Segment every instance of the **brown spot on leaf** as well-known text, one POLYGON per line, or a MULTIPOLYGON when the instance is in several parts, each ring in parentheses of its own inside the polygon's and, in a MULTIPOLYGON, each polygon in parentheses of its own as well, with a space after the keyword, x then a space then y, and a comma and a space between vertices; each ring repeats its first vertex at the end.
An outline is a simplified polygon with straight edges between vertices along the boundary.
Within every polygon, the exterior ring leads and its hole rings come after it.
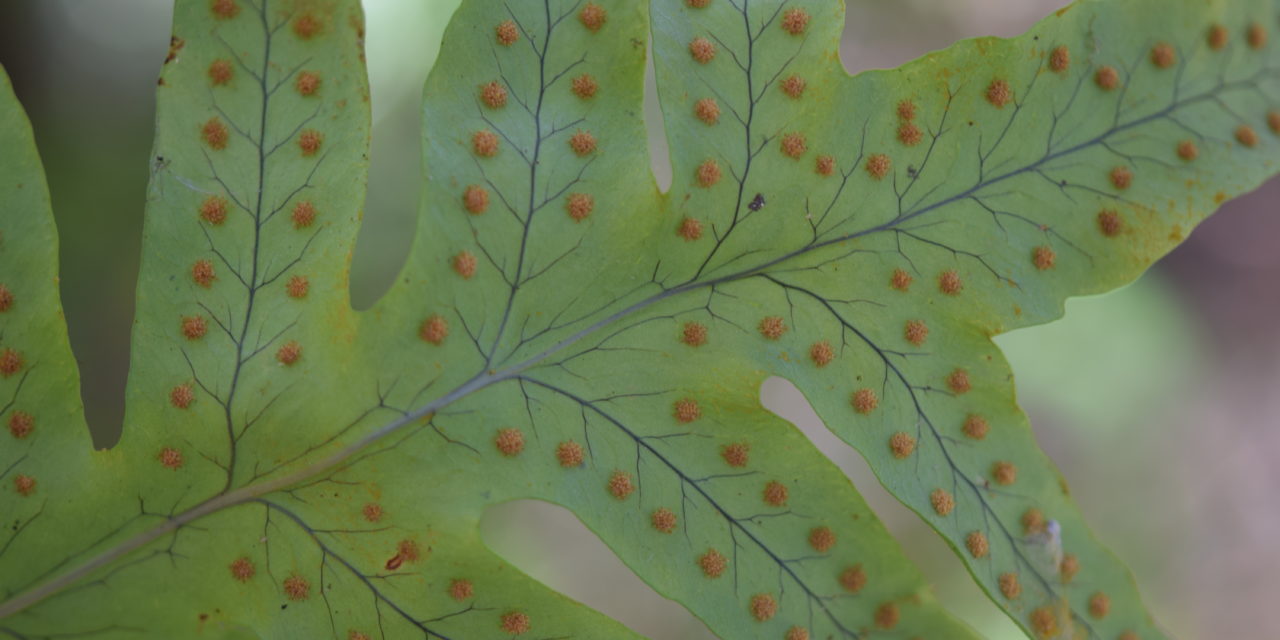
POLYGON ((1066 583, 1071 581, 1079 571, 1080 565, 1078 557, 1073 554, 1065 554, 1059 566, 1059 571, 1062 582, 1066 583))
POLYGON ((938 278, 939 290, 946 295, 958 295, 963 289, 963 283, 957 271, 953 269, 949 269, 940 273, 938 278))
POLYGON ((1096 592, 1090 598, 1088 604, 1089 613, 1092 617, 1100 619, 1106 617, 1109 613, 1111 604, 1110 599, 1104 592, 1096 592))
POLYGON ((745 467, 749 461, 750 444, 745 443, 733 443, 722 447, 721 452, 721 456, 729 466, 737 468, 745 467))
POLYGON ((19 474, 14 477, 14 485, 16 492, 20 495, 25 497, 29 496, 35 491, 36 481, 34 477, 22 474, 19 474))
POLYGON ((1114 237, 1120 234, 1123 229, 1123 221, 1118 212, 1113 210, 1103 210, 1098 213, 1097 218, 1098 227, 1105 237, 1114 237))
POLYGON ((838 581, 843 589, 851 593, 857 593, 864 588, 867 582, 867 577, 860 563, 844 569, 838 577, 838 581))
POLYGON ((293 21, 292 30, 298 37, 304 40, 308 40, 318 34, 322 27, 320 20, 313 15, 308 13, 300 16, 293 21))
POLYGON ((914 123, 906 122, 900 125, 897 134, 898 140, 904 145, 909 147, 918 144, 923 139, 923 135, 920 129, 914 123))
POLYGON ((0 313, 7 312, 12 307, 14 300, 14 295, 5 284, 0 284, 0 313))
POLYGON ((1110 181, 1115 188, 1121 190, 1127 189, 1132 184, 1133 178, 1133 173, 1128 167, 1122 166, 1117 166, 1112 169, 1109 175, 1110 181))
POLYGON ((1012 100, 1012 92, 1007 82, 1002 79, 996 79, 991 82, 986 91, 986 98, 989 103, 998 108, 1002 108, 1012 100))
POLYGON ((452 267, 455 272, 464 279, 469 279, 474 275, 477 264, 477 259, 472 253, 464 250, 455 255, 452 260, 452 267))
POLYGON ((305 297, 309 290, 309 282, 306 276, 299 275, 295 275, 290 277, 285 287, 288 296, 292 298, 299 299, 305 297))
POLYGON ((718 121, 720 114, 720 109, 715 99, 711 98, 704 98, 697 101, 694 106, 694 114, 699 120, 708 125, 715 125, 718 121))
POLYGON ((584 156, 596 151, 596 139, 590 132, 582 131, 578 131, 570 138, 569 143, 570 148, 579 156, 584 156))
POLYGON ((434 345, 440 345, 448 335, 449 329, 447 321, 441 316, 437 314, 433 314, 424 320, 420 327, 419 334, 420 338, 425 341, 434 345))
POLYGON ((1226 27, 1220 24, 1214 24, 1209 28, 1206 38, 1208 44, 1210 48, 1216 51, 1221 50, 1225 47, 1229 39, 1229 32, 1226 27))
POLYGON ((588 2, 580 11, 578 16, 581 23, 589 30, 593 32, 597 31, 607 22, 607 11, 598 5, 592 2, 588 2))
POLYGON ((191 270, 191 275, 194 282, 200 286, 206 288, 210 287, 216 278, 216 276, 212 262, 206 259, 200 259, 193 263, 191 270))
POLYGON ((502 455, 508 457, 513 457, 522 452, 525 445, 525 440, 523 434, 519 429, 511 428, 499 429, 494 440, 495 446, 502 455))
POLYGON ((966 536, 965 545, 971 555, 975 558, 981 559, 989 554, 989 544, 986 536, 981 532, 977 531, 973 531, 966 536))
POLYGON ((962 429, 965 435, 970 438, 976 440, 981 440, 985 438, 989 430, 989 424, 984 418, 978 415, 969 415, 963 424, 962 429))
POLYGON ((1032 251, 1032 261, 1036 268, 1042 271, 1052 269, 1056 263, 1056 254, 1053 249, 1047 246, 1042 245, 1035 247, 1032 251))
POLYGON ((489 195, 487 190, 477 185, 469 185, 465 190, 462 198, 465 209, 470 213, 474 215, 478 215, 484 213, 489 204, 489 195))
POLYGON ((531 624, 529 616, 523 612, 515 611, 503 613, 500 617, 500 627, 502 631, 511 635, 519 635, 527 632, 531 629, 531 624))
POLYGON ((1000 591, 1007 599, 1012 600, 1017 599, 1021 593, 1021 586, 1017 574, 1013 573, 1004 573, 999 576, 998 581, 1000 591))
POLYGON ((901 100, 896 107, 896 112, 899 119, 909 122, 913 120, 916 116, 917 110, 916 105, 910 100, 901 100))
POLYGON ((487 130, 481 130, 475 132, 472 137, 472 145, 474 154, 481 157, 492 157, 496 155, 499 149, 499 141, 497 135, 491 131, 487 130))
POLYGON ((778 507, 785 506, 789 498, 789 490, 787 486, 777 481, 770 481, 765 486, 763 493, 763 501, 770 506, 778 507))
POLYGON ((246 582, 254 576, 256 572, 256 568, 252 561, 247 557, 242 556, 234 560, 229 566, 230 573, 234 579, 240 582, 246 582))
POLYGON ((364 518, 370 522, 376 522, 380 521, 383 515, 383 510, 379 503, 370 503, 364 504, 361 511, 364 518))
POLYGON ((857 413, 865 415, 870 413, 878 407, 878 397, 872 389, 866 388, 855 390, 851 397, 851 405, 857 413))
POLYGON ((1118 71, 1113 67, 1105 65, 1097 70, 1095 74, 1095 84, 1103 90, 1110 91, 1115 89, 1119 86, 1120 80, 1118 71))
POLYGON ((793 74, 782 80, 779 86, 783 93, 789 97, 795 99, 801 98, 807 86, 807 82, 803 77, 793 74))
POLYGON ((720 552, 713 548, 708 551, 699 557, 697 562, 706 577, 714 579, 720 577, 723 573, 727 566, 727 559, 720 552))
POLYGON ((1166 69, 1172 66, 1176 61, 1176 52, 1172 45, 1162 42, 1153 46, 1150 55, 1151 62, 1157 67, 1162 69, 1166 69))
POLYGON ((665 534, 673 533, 677 523, 677 518, 676 514, 666 507, 660 507, 651 514, 651 523, 654 529, 665 534))
POLYGON ((714 44, 707 39, 699 36, 693 39, 689 45, 689 51, 694 60, 702 64, 708 63, 716 56, 716 48, 714 44))
POLYGON ((302 229, 311 226, 315 221, 317 214, 315 207, 309 200, 303 200, 295 204, 291 216, 292 222, 295 229, 302 229))
POLYGON ((784 12, 781 23, 781 27, 787 33, 791 35, 801 35, 806 29, 810 19, 809 15, 804 9, 798 8, 794 8, 784 12))
POLYGON ((1197 146, 1193 140, 1183 140, 1177 144, 1177 155, 1183 160, 1189 162, 1195 160, 1198 156, 1199 151, 1197 146))
POLYGON ((303 71, 298 76, 295 82, 295 88, 298 93, 305 97, 313 96, 318 92, 321 82, 319 74, 309 71, 303 71))
POLYGON ((234 71, 230 61, 219 59, 211 63, 207 71, 208 76, 212 85, 216 86, 220 86, 228 84, 232 78, 234 71))
POLYGON ((1250 148, 1256 147, 1259 141, 1258 135, 1252 127, 1242 124, 1235 130, 1235 137, 1238 142, 1243 145, 1250 148))
POLYGON ((776 599, 770 594, 756 594, 750 599, 749 609, 753 618, 760 622, 764 622, 773 618, 776 614, 778 610, 778 605, 776 599))
POLYGON ((701 417, 701 411, 700 407, 696 401, 690 398, 684 398, 675 402, 673 408, 673 415, 680 423, 688 423, 696 420, 701 417))
POLYGON ((226 147, 229 139, 229 133, 227 128, 218 117, 215 116, 204 123, 201 129, 201 136, 207 146, 215 150, 221 150, 226 147))
POLYGON ((892 164, 891 158, 884 154, 872 154, 865 164, 865 170, 874 180, 879 180, 885 177, 890 171, 892 164))
POLYGON ((298 601, 302 601, 308 599, 310 594, 310 583, 305 579, 295 574, 290 576, 283 581, 283 589, 284 593, 289 600, 298 601))
POLYGON ((567 197, 565 205, 567 214, 576 222, 580 222, 588 217, 592 212, 594 208, 594 199, 591 194, 581 193, 572 193, 567 197))
POLYGON ((833 548, 836 542, 836 537, 834 532, 827 526, 822 526, 811 529, 808 540, 811 547, 823 554, 833 548))
POLYGON ((571 468, 580 466, 584 459, 584 450, 582 446, 573 440, 559 443, 556 452, 556 457, 562 467, 567 468, 571 468))
POLYGON ((474 587, 470 580, 463 579, 455 579, 451 581, 449 588, 449 594, 452 599, 459 602, 471 598, 474 594, 474 587))
POLYGON ((1050 606, 1044 606, 1034 610, 1029 614, 1029 619, 1032 630, 1042 639, 1052 638, 1058 636, 1058 626, 1056 614, 1050 606))
POLYGON ((966 393, 971 390, 971 382, 967 370, 961 368, 957 368, 947 376, 946 381, 947 386, 953 393, 960 394, 966 393))
POLYGON ((1047 523, 1043 513, 1038 509, 1033 507, 1027 509, 1023 514, 1020 519, 1024 532, 1027 534, 1043 533, 1046 529, 1047 523))
POLYGON ((6 378, 10 377, 22 369, 24 362, 24 358, 21 353, 11 348, 5 348, 0 353, 0 377, 6 378))
POLYGON ((807 141, 803 134, 793 132, 783 135, 780 141, 780 149, 784 155, 793 159, 799 159, 807 150, 807 141))
POLYGON ((1265 47, 1268 39, 1268 35, 1266 30, 1259 22, 1253 22, 1246 28, 1246 39, 1250 47, 1256 50, 1265 47))
POLYGON ((694 322, 689 322, 684 325, 682 333, 681 340, 684 344, 695 347, 701 346, 706 343, 707 335, 707 328, 700 323, 694 322))
POLYGON ((276 355, 277 360, 283 365, 290 366, 297 362, 301 358, 302 352, 302 348, 298 342, 290 340, 283 345, 277 350, 276 355))
POLYGON ((898 459, 903 459, 910 456, 914 451, 916 444, 915 438, 910 435, 903 432, 897 432, 892 435, 889 440, 889 447, 894 457, 898 459))
POLYGON ((954 498, 950 492, 940 488, 935 488, 930 495, 930 503, 935 512, 940 516, 947 516, 952 512, 955 506, 954 498))
POLYGON ((213 0, 210 4, 211 10, 215 17, 219 19, 230 19, 235 17, 239 11, 239 7, 235 0, 213 0))
POLYGON ((7 425, 13 439, 24 439, 34 430, 34 418, 28 412, 15 410, 11 415, 7 425))
POLYGON ((1051 70, 1055 72, 1061 73, 1068 70, 1071 62, 1070 51, 1065 45, 1061 45, 1052 50, 1050 56, 1049 65, 1051 70))
POLYGON ((810 634, 807 628, 797 626, 793 626, 786 633, 784 640, 810 640, 810 634))
POLYGON ((630 474, 616 469, 611 475, 607 485, 608 491, 616 499, 621 500, 625 500, 635 489, 633 480, 630 474))
POLYGON ((504 46, 509 46, 517 42, 520 36, 517 25, 511 20, 507 20, 502 22, 495 27, 495 36, 498 43, 504 46))
POLYGON ((702 222, 696 218, 685 217, 677 229, 677 235, 683 238, 687 241, 694 241, 700 238, 702 234, 702 222))
POLYGON ((194 392, 193 387, 189 384, 181 384, 173 387, 170 391, 169 398, 171 405, 179 409, 187 409, 194 400, 194 392))
POLYGON ((1013 463, 1005 461, 1000 461, 993 464, 991 474, 996 483, 1002 485, 1010 485, 1017 481, 1017 468, 1013 463))
POLYGON ((704 188, 709 188, 718 182, 721 177, 721 171, 716 161, 712 159, 708 159, 701 163, 696 171, 696 178, 700 186, 704 188))
POLYGON ((817 367, 823 367, 830 363, 834 357, 834 352, 829 342, 824 340, 813 343, 809 351, 810 358, 817 367))
POLYGON ((760 322, 758 328, 761 335, 767 339, 772 340, 778 340, 788 329, 782 317, 778 316, 766 316, 760 322))
POLYGON ((184 460, 183 455, 180 450, 170 447, 163 447, 157 455, 157 458, 165 468, 176 471, 184 465, 184 460))
POLYGON ((323 143, 323 134, 316 130, 312 129, 305 129, 299 134, 298 143, 300 151, 303 156, 311 156, 318 152, 323 143))
POLYGON ((879 606, 874 615, 875 622, 878 627, 888 630, 896 627, 900 620, 900 611, 897 605, 891 602, 886 602, 879 606))
POLYGON ((894 270, 891 276, 890 283, 894 289, 904 292, 908 291, 910 286, 913 281, 913 277, 901 268, 894 270))
POLYGON ((189 340, 196 340, 205 336, 207 332, 207 323, 203 316, 196 315, 194 316, 186 316, 181 319, 180 330, 184 337, 189 340))
POLYGON ((824 177, 832 175, 835 169, 835 158, 829 155, 820 155, 816 157, 815 166, 815 172, 824 177))
POLYGON ((1273 110, 1268 113, 1267 118, 1268 126, 1273 133, 1280 135, 1280 110, 1273 110))
POLYGON ((910 343, 916 346, 922 346, 927 339, 929 332, 928 328, 924 321, 920 320, 910 320, 905 324, 904 331, 904 338, 910 343))
POLYGON ((598 89, 598 85, 595 79, 589 74, 583 74, 574 78, 571 83, 571 90, 579 98, 584 100, 592 98, 596 93, 598 89))

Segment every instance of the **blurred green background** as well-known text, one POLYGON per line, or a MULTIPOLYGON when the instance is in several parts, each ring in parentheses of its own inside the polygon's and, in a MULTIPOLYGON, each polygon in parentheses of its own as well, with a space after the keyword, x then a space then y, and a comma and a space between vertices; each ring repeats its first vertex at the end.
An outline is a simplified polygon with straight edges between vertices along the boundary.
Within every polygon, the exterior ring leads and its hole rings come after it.
MULTIPOLYGON (((1280 182, 1274 182, 1228 205, 1158 267, 1130 287, 1105 296, 1072 300, 1065 320, 1000 337, 1018 377, 1019 398, 1031 416, 1042 446, 1058 462, 1100 537, 1129 562, 1157 618, 1182 638, 1280 638, 1280 619, 1268 610, 1280 594, 1280 470, 1280 340, 1276 332, 1280 310, 1280 182)), ((167 50, 171 8, 166 0, 5 0, 0 3, 0 58, 32 120, 46 168, 61 237, 62 293, 73 346, 81 366, 86 413, 97 445, 113 445, 120 431, 152 123, 154 81, 167 50)), ((374 125, 369 195, 353 268, 352 301, 361 308, 369 306, 389 285, 407 252, 420 189, 418 97, 445 22, 459 0, 365 0, 374 125)), ((493 510, 486 519, 486 538, 496 549, 538 578, 605 611, 649 637, 671 639, 711 638, 699 622, 640 583, 566 511, 543 504, 517 503, 493 510)), ((849 71, 896 65, 962 37, 1016 34, 1063 3, 1050 0, 850 0, 842 56, 849 71)), ((1023 637, 980 593, 939 538, 881 489, 859 456, 825 430, 791 384, 773 379, 763 391, 766 404, 805 430, 853 479, 930 577, 944 602, 991 639, 1023 637)), ((655 103, 646 105, 655 157, 666 158, 655 103)), ((655 163, 659 184, 669 184, 669 169, 655 163)))

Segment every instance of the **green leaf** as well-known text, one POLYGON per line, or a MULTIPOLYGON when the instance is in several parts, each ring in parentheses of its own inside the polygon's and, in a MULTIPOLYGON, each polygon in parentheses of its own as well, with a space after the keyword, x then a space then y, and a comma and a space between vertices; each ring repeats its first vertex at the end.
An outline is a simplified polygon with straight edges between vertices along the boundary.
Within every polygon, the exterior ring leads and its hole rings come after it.
POLYGON ((1085 0, 1060 11, 1020 38, 968 40, 900 68, 846 77, 838 62, 840 3, 727 0, 464 2, 453 18, 424 95, 426 191, 412 254, 395 287, 367 313, 349 308, 347 274, 363 196, 370 117, 357 2, 215 0, 180 4, 161 84, 124 440, 110 452, 89 452, 61 322, 55 321, 54 252, 16 256, 53 246, 45 194, 8 185, 39 183, 28 128, 10 95, 3 100, 4 132, 24 154, 5 159, 4 255, 15 296, 3 340, 41 357, 27 389, 12 375, 0 383, 39 420, 35 436, 6 442, 4 468, 38 478, 37 494, 3 493, 3 511, 20 515, 0 549, 0 629, 18 638, 77 633, 127 637, 464 637, 513 635, 631 637, 629 630, 533 581, 483 546, 477 527, 487 506, 529 497, 567 506, 657 592, 679 601, 723 638, 974 637, 938 605, 920 575, 842 474, 799 431, 760 406, 759 384, 777 374, 797 384, 832 431, 863 454, 885 486, 950 542, 991 597, 1033 637, 1161 638, 1125 568, 1092 537, 1053 464, 1040 452, 1013 395, 1012 374, 990 336, 1060 316, 1064 299, 1129 282, 1224 200, 1272 174, 1280 115, 1272 110, 1280 61, 1264 35, 1277 16, 1275 2, 1085 0), (651 35, 675 181, 663 195, 649 176, 641 109, 646 40, 651 35))

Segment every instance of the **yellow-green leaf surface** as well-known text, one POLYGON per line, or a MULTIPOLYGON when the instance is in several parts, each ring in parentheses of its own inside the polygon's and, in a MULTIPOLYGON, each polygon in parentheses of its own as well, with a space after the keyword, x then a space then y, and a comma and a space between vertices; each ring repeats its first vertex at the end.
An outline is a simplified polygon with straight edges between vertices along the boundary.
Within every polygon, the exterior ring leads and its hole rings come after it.
POLYGON ((27 124, 11 95, 4 96, 3 214, 4 358, 20 353, 24 363, 0 381, 9 425, 19 424, 0 450, 0 512, 16 514, 0 538, 0 631, 15 637, 632 637, 630 630, 528 578, 482 544, 477 525, 489 505, 535 498, 567 506, 656 591, 680 602, 723 638, 974 638, 936 603, 922 577, 846 479, 798 430, 760 406, 759 384, 775 374, 796 383, 832 431, 861 452, 886 487, 952 543, 978 583, 1032 638, 1160 639, 1125 567, 1092 537, 1056 468, 1037 448, 992 335, 1058 317, 1066 298, 1129 282, 1221 203, 1271 175, 1280 142, 1280 60, 1267 37, 1280 15, 1272 0, 1081 0, 1017 38, 968 40, 900 68, 847 77, 836 55, 843 8, 835 0, 466 0, 453 18, 423 97, 425 188, 413 253, 393 289, 367 313, 349 308, 347 273, 364 194, 369 114, 360 8, 354 0, 179 1, 171 50, 163 68, 124 438, 112 451, 90 452, 56 299, 52 223, 27 124), (649 173, 641 109, 646 45, 651 43, 675 181, 661 194, 649 173))

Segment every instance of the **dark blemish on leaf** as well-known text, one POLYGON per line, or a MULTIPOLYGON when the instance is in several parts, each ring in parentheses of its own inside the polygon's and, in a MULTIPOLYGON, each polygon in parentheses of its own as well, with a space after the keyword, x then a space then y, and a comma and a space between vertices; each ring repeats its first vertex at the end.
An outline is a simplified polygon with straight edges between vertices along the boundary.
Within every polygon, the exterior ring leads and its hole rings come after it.
POLYGON ((758 212, 766 205, 766 201, 762 193, 757 193, 748 205, 748 209, 754 212, 758 212))
POLYGON ((1260 23, 1254 22, 1247 27, 1246 34, 1246 38, 1249 45, 1252 49, 1258 50, 1264 48, 1267 42, 1268 34, 1264 27, 1260 23))
POLYGON ((916 442, 915 438, 903 432, 897 432, 892 435, 889 440, 889 447, 894 457, 898 459, 903 459, 908 457, 913 453, 916 446, 916 442))
POLYGON ((409 539, 405 539, 398 542, 396 557, 400 558, 402 562, 415 563, 421 558, 421 548, 417 542, 409 539))
POLYGON ((868 159, 865 165, 866 172, 875 180, 879 180, 886 176, 890 170, 892 164, 891 160, 887 155, 881 154, 872 154, 868 159))
POLYGON ((193 387, 189 384, 181 384, 173 387, 170 391, 169 398, 171 405, 179 409, 187 409, 194 400, 194 392, 193 387))
POLYGON ((1052 269, 1056 263, 1056 254, 1051 247, 1041 245, 1034 248, 1032 252, 1032 261, 1036 268, 1042 271, 1052 269))
POLYGON ((14 487, 18 494, 25 497, 29 496, 35 491, 36 481, 34 477, 22 474, 17 474, 14 479, 14 487))
POLYGON ((1113 210, 1103 210, 1098 213, 1097 218, 1098 226, 1103 235, 1109 237, 1115 237, 1121 233, 1124 225, 1119 213, 1113 210))
POLYGON ((199 210, 201 217, 211 224, 216 225, 220 225, 226 218, 227 201, 223 198, 219 196, 208 196, 201 205, 199 210))
POLYGON ((805 136, 800 133, 793 132, 783 135, 780 141, 780 148, 783 154, 793 159, 799 159, 807 150, 807 142, 805 136))
POLYGON ((979 531, 973 531, 966 536, 965 545, 969 552, 976 560, 987 556, 989 552, 989 544, 985 535, 979 531))
POLYGON ((834 357, 834 352, 829 342, 824 340, 816 342, 810 347, 809 354, 810 358, 818 368, 824 367, 832 361, 834 357))
POLYGON ((878 627, 888 630, 896 627, 900 620, 900 612, 898 607, 895 603, 887 602, 880 605, 877 609, 874 616, 875 622, 878 627))
POLYGON ((1251 127, 1247 125, 1240 125, 1235 132, 1235 137, 1238 142, 1246 147, 1252 148, 1257 146, 1259 139, 1255 130, 1251 127))
POLYGON ((1117 166, 1111 170, 1109 177, 1112 184, 1115 188, 1121 190, 1126 189, 1132 184, 1133 174, 1129 168, 1122 166, 1117 166))
POLYGON ((292 27, 293 32, 300 38, 304 40, 308 40, 315 36, 321 29, 322 25, 319 19, 310 14, 305 14, 294 20, 292 27))
POLYGON ((471 598, 474 594, 474 587, 470 580, 463 579, 455 579, 451 581, 449 588, 449 594, 452 599, 459 602, 471 598))
POLYGON ((24 364, 24 359, 21 353, 11 348, 5 348, 0 354, 0 377, 7 378, 21 370, 24 364))
POLYGON ((507 91, 502 85, 495 81, 492 81, 480 86, 479 96, 482 102, 491 109, 498 109, 504 107, 507 102, 507 91))
POLYGON ((184 465, 184 459, 180 450, 170 447, 163 447, 158 454, 157 458, 165 468, 176 471, 184 465))
POLYGON ((996 483, 1005 486, 1013 484, 1017 478, 1017 469, 1014 464, 1006 461, 1001 461, 993 464, 991 474, 996 483))
POLYGON ((508 457, 515 457, 523 451, 525 444, 524 434, 519 429, 511 428, 505 428, 499 430, 496 435, 494 441, 495 446, 502 455, 508 457))
POLYGON ((571 88, 574 94, 579 98, 585 100, 594 97, 598 89, 598 85, 594 78, 589 74, 583 74, 574 78, 571 83, 571 88))
POLYGON ((34 429, 34 418, 28 413, 24 411, 14 411, 11 415, 8 424, 8 428, 13 438, 18 439, 26 438, 34 429))
POLYGON ((556 452, 556 456, 561 466, 565 468, 571 468, 580 466, 583 462, 584 458, 584 451, 582 446, 573 440, 559 443, 556 452))
POLYGON ((492 157, 497 154, 499 147, 499 141, 497 135, 490 131, 486 130, 481 130, 474 133, 472 137, 472 145, 474 154, 481 157, 492 157))
POLYGON ((704 188, 708 188, 716 184, 721 179, 721 171, 717 162, 713 159, 708 159, 699 166, 696 172, 696 178, 700 186, 704 188))
POLYGON ((788 329, 782 317, 778 316, 766 316, 760 322, 758 328, 761 335, 770 340, 778 340, 788 329))
POLYGON ((1222 50, 1226 45, 1229 39, 1229 32, 1227 28, 1220 24, 1214 24, 1209 29, 1207 35, 1207 42, 1210 48, 1216 51, 1222 50))
POLYGON ((809 14, 804 10, 799 8, 794 8, 784 12, 781 24, 782 29, 787 33, 791 35, 798 35, 803 34, 809 22, 810 18, 809 14))
POLYGON ((471 253, 465 250, 455 255, 452 261, 452 267, 455 272, 464 279, 469 279, 474 275, 477 264, 477 258, 471 253))
POLYGON ((316 216, 316 210, 313 204, 309 201, 304 200, 296 203, 291 215, 292 222, 295 229, 302 229, 310 226, 314 223, 316 216))
POLYGON ((578 17, 581 23, 589 30, 593 32, 597 31, 604 25, 607 20, 607 11, 595 3, 589 2, 580 10, 578 17))
POLYGON ((941 272, 938 277, 939 289, 944 294, 953 296, 959 294, 963 289, 963 283, 956 270, 951 269, 941 272))
POLYGON ((578 131, 570 138, 569 143, 570 148, 579 156, 584 156, 596 151, 596 139, 590 132, 582 131, 578 131))
POLYGON ((750 599, 749 609, 753 618, 760 622, 764 622, 773 618, 776 614, 778 610, 778 605, 776 599, 770 594, 756 594, 750 599))
POLYGON ((721 456, 729 466, 737 468, 745 467, 749 461, 750 444, 744 442, 742 443, 733 443, 722 447, 721 452, 721 456))
POLYGON ((440 345, 448 335, 449 329, 447 321, 441 316, 437 314, 433 314, 424 320, 420 327, 419 334, 420 338, 425 341, 434 345, 440 345))
POLYGON ((519 37, 519 31, 517 26, 512 20, 506 20, 496 26, 495 31, 496 40, 500 45, 509 46, 518 41, 519 37))
POLYGON ((298 601, 308 600, 310 588, 309 582, 303 578, 295 574, 290 576, 283 581, 283 589, 284 593, 289 600, 298 601))
POLYGON ((780 84, 781 90, 788 96, 794 99, 798 99, 802 97, 807 85, 805 79, 798 75, 793 74, 784 79, 780 84))
POLYGON ((230 573, 234 579, 240 582, 246 582, 254 576, 256 572, 255 564, 247 557, 242 556, 233 561, 229 566, 230 573))
POLYGON ((947 376, 946 383, 949 389, 956 394, 964 394, 971 390, 971 382, 967 370, 961 368, 957 368, 947 376))
POLYGON ((677 235, 683 238, 687 241, 694 241, 700 238, 702 233, 702 222, 693 218, 685 217, 677 229, 677 235))
POLYGON ((1177 146, 1177 155, 1183 160, 1189 162, 1195 160, 1198 156, 1199 151, 1198 148, 1194 142, 1190 140, 1182 140, 1177 146))
POLYGON ((489 203, 489 195, 486 189, 477 185, 469 185, 465 190, 462 198, 465 209, 470 213, 474 215, 478 215, 484 213, 489 203))
POLYGON ((835 546, 837 540, 835 534, 828 526, 821 526, 811 529, 808 540, 811 547, 820 553, 825 553, 835 546))
POLYGON ((1111 603, 1109 598, 1104 592, 1096 592, 1090 598, 1088 604, 1089 613, 1093 617, 1099 619, 1105 618, 1109 612, 1111 603))
POLYGON ((696 37, 689 43, 689 51, 694 60, 702 64, 708 63, 715 57, 716 51, 716 46, 704 37, 696 37))
POLYGON ((927 339, 929 332, 928 328, 924 321, 918 320, 911 320, 906 323, 904 329, 904 338, 910 343, 916 346, 921 346, 927 339))
POLYGON ((991 82, 986 91, 986 98, 989 103, 998 108, 1002 108, 1012 100, 1012 92, 1007 82, 1002 79, 996 79, 991 82))
POLYGON ((672 533, 675 529, 677 522, 676 514, 666 507, 660 507, 651 514, 651 523, 654 529, 661 533, 668 534, 672 533))
POLYGON ((1004 573, 999 576, 998 581, 1000 591, 1007 599, 1012 600, 1017 599, 1021 593, 1021 586, 1017 574, 1013 573, 1004 573))
POLYGON ((834 173, 835 165, 835 159, 829 155, 819 155, 816 160, 815 165, 815 172, 824 177, 830 176, 834 173))
POLYGON ((1045 639, 1056 637, 1058 634, 1058 625, 1056 615, 1050 606, 1044 606, 1034 610, 1029 614, 1029 619, 1031 627, 1040 638, 1045 639))
POLYGON ((208 289, 216 279, 216 276, 212 262, 206 259, 201 259, 192 264, 191 271, 191 275, 194 282, 200 286, 208 289))
POLYGON ((786 506, 789 496, 789 490, 783 483, 776 481, 770 481, 765 485, 762 496, 765 503, 771 506, 778 507, 786 506))
POLYGON ((313 129, 308 129, 301 132, 298 139, 298 146, 303 156, 312 156, 319 150, 323 142, 323 136, 320 132, 313 129))
POLYGON ((967 437, 976 440, 981 440, 985 438, 989 430, 989 424, 983 417, 976 415, 969 415, 963 424, 962 430, 967 437))
POLYGON ((210 4, 212 12, 217 19, 230 19, 235 17, 239 11, 239 7, 235 0, 213 0, 210 4))
POLYGON ((699 120, 708 125, 713 125, 717 124, 720 114, 720 110, 716 101, 712 98, 704 98, 697 101, 694 106, 694 114, 699 120))
POLYGON ((207 332, 207 323, 203 316, 196 315, 194 316, 184 316, 181 320, 180 326, 181 332, 188 340, 197 340, 205 336, 207 332))
POLYGON ((209 147, 215 150, 222 150, 227 146, 229 135, 228 130, 218 117, 215 116, 204 123, 201 129, 201 134, 202 138, 209 147))
POLYGON ((631 474, 616 469, 610 477, 607 486, 609 492, 616 500, 625 500, 635 489, 631 474))
POLYGON ((1080 568, 1080 564, 1076 555, 1071 554, 1064 555, 1059 567, 1059 572, 1063 583, 1070 582, 1078 572, 1080 568))
POLYGON ((585 219, 592 213, 594 206, 594 199, 592 195, 584 193, 571 193, 566 200, 566 213, 576 222, 580 222, 585 219))
POLYGON ((232 78, 234 72, 230 61, 219 59, 211 63, 207 71, 208 76, 212 85, 216 86, 220 86, 228 84, 232 78))
POLYGON ((1120 80, 1118 71, 1113 67, 1104 65, 1097 70, 1095 74, 1095 82, 1097 86, 1104 90, 1109 91, 1116 89, 1119 85, 1120 80))
POLYGON ((684 398, 675 402, 673 408, 673 414, 677 421, 684 423, 693 422, 701 417, 701 410, 699 404, 694 400, 690 398, 684 398))
MULTIPOLYGON (((923 136, 922 132, 914 123, 906 122, 899 127, 897 135, 899 141, 904 145, 909 147, 917 144, 922 141, 923 136)), ((912 168, 909 172, 913 178, 915 173, 912 168)))
POLYGON ((302 349, 299 343, 292 340, 287 342, 278 349, 276 355, 277 360, 283 365, 290 366, 297 362, 300 358, 302 354, 302 349))
POLYGON ((838 577, 838 581, 844 590, 851 593, 857 593, 863 589, 867 583, 867 577, 860 563, 845 569, 838 577))
POLYGON ((379 503, 370 502, 363 506, 361 511, 364 518, 369 522, 379 522, 383 516, 383 510, 379 503))
POLYGON ((697 562, 706 577, 713 579, 720 577, 727 567, 727 560, 720 552, 712 548, 698 558, 697 562))
POLYGON ((700 323, 694 322, 689 322, 684 325, 682 333, 681 340, 684 344, 695 347, 705 344, 707 337, 707 328, 700 323))
POLYGON ((851 405, 857 413, 865 415, 870 413, 878 407, 879 398, 872 389, 866 388, 855 390, 851 397, 851 405))
POLYGON ((309 290, 309 282, 306 276, 299 275, 294 275, 288 281, 285 288, 288 296, 295 299, 300 299, 306 296, 309 290))
POLYGON ((305 97, 313 96, 318 92, 321 82, 321 78, 317 73, 309 71, 304 71, 300 73, 295 82, 295 90, 301 95, 305 97))
POLYGON ((1053 50, 1050 55, 1049 65, 1051 70, 1058 73, 1062 73, 1068 70, 1070 65, 1070 50, 1064 45, 1060 45, 1053 50))
POLYGON ((954 497, 947 491, 940 488, 935 488, 930 495, 930 502, 932 507, 937 514, 944 517, 949 515, 953 511, 955 504, 954 497))
POLYGON ((1172 66, 1176 61, 1176 53, 1172 45, 1162 42, 1154 45, 1149 56, 1151 61, 1157 68, 1166 69, 1172 66))

